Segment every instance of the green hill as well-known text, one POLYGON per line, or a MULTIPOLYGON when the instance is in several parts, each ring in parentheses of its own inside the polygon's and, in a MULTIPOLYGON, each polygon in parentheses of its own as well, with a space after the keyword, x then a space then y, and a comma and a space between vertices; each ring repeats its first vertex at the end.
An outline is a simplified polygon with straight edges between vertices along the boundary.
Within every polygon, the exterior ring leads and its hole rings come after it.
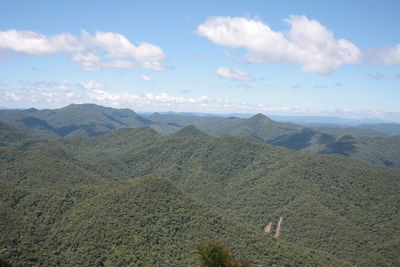
POLYGON ((272 141, 280 137, 285 136, 292 134, 297 133, 301 127, 291 124, 287 123, 279 123, 274 121, 270 119, 266 116, 262 114, 257 114, 252 117, 248 119, 242 119, 234 122, 226 126, 218 127, 211 131, 212 135, 219 136, 226 135, 226 134, 238 136, 247 136, 252 137, 256 139, 262 140, 267 142, 272 141))
POLYGON ((189 137, 208 137, 210 136, 206 134, 198 129, 194 126, 192 125, 190 125, 185 127, 181 129, 180 129, 173 134, 174 136, 189 137))
POLYGON ((35 191, 19 200, 17 204, 1 208, 6 224, 2 225, 1 257, 15 265, 28 266, 34 265, 57 266, 193 266, 196 261, 192 252, 197 244, 214 240, 228 244, 238 259, 251 259, 255 266, 277 265, 296 266, 300 265, 309 266, 321 265, 326 266, 349 265, 327 254, 294 246, 282 241, 277 241, 270 235, 262 232, 231 214, 226 213, 188 196, 176 188, 173 184, 159 177, 151 175, 130 180, 94 185, 68 187, 63 190, 48 189, 35 191))
POLYGON ((28 141, 29 137, 28 135, 9 124, 2 121, 0 121, 0 146, 13 145, 21 144, 22 142, 27 141, 28 141))
MULTIPOLYGON (((194 197, 202 199, 212 206, 237 213, 249 223, 261 230, 271 221, 275 228, 278 217, 283 216, 284 220, 281 238, 306 247, 322 250, 361 266, 368 264, 375 267, 381 263, 394 264, 393 259, 398 260, 396 246, 383 252, 378 247, 393 239, 398 240, 400 233, 395 222, 400 220, 398 208, 400 181, 400 173, 387 168, 376 167, 340 156, 320 155, 310 155, 272 146, 263 142, 248 138, 228 136, 217 138, 196 138, 172 136, 168 137, 155 135, 143 128, 129 130, 133 140, 136 131, 137 136, 146 140, 145 144, 128 144, 122 148, 115 148, 111 146, 107 149, 100 145, 107 136, 91 138, 83 138, 76 146, 69 144, 68 150, 74 151, 75 156, 84 162, 89 161, 100 175, 104 175, 115 169, 113 179, 121 179, 155 173, 175 182, 180 188, 194 197), (91 140, 90 145, 85 147, 85 140, 91 140)), ((119 140, 119 130, 108 136, 119 140)))
POLYGON ((184 127, 191 124, 208 134, 214 136, 232 135, 239 136, 246 136, 275 145, 291 149, 298 150, 309 153, 322 154, 339 154, 358 159, 365 160, 371 163, 397 168, 400 168, 400 139, 395 136, 391 137, 383 134, 395 134, 399 125, 393 124, 380 124, 362 125, 355 127, 329 127, 320 125, 317 127, 305 127, 289 123, 283 123, 274 121, 262 114, 258 114, 248 119, 231 118, 221 117, 212 117, 176 114, 160 114, 156 113, 148 117, 155 122, 176 127, 184 127))
POLYGON ((36 140, 7 124, 0 124, 0 211, 0 259, 23 265, 139 265, 147 263, 151 265, 186 265, 192 262, 188 248, 194 248, 195 242, 206 242, 213 239, 232 248, 236 258, 253 260, 262 267, 266 263, 294 266, 302 265, 341 266, 347 263, 356 266, 395 266, 399 265, 400 230, 397 223, 400 219, 400 173, 390 168, 371 165, 339 154, 397 167, 399 137, 331 136, 289 124, 279 124, 260 114, 246 120, 231 119, 236 127, 226 125, 221 128, 248 134, 253 131, 253 138, 228 135, 217 137, 208 136, 192 126, 181 129, 176 135, 162 136, 149 127, 130 128, 124 127, 101 136, 46 140, 36 140), (321 154, 308 154, 267 144, 263 138, 271 138, 282 145, 307 144, 301 150, 313 149, 321 154), (279 233, 278 242, 273 238, 279 233), (391 162, 385 160, 391 155, 391 162))

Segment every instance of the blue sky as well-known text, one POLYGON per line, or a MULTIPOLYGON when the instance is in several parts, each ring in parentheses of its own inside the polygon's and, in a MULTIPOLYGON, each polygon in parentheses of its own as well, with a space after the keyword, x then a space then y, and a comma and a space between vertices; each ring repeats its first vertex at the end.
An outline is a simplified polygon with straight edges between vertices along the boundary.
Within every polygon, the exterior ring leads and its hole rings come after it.
POLYGON ((73 103, 93 103, 142 111, 188 111, 218 113, 253 113, 299 115, 325 115, 352 118, 378 118, 400 122, 400 30, 400 1, 267 1, 256 1, 0 1, 0 106, 11 108, 57 108, 73 103))

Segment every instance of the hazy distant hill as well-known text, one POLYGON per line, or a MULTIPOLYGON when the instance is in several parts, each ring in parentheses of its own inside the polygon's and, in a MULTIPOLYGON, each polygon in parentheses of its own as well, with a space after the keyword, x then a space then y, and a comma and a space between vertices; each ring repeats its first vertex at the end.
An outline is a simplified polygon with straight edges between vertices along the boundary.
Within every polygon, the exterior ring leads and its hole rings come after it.
POLYGON ((144 117, 137 114, 133 110, 108 108, 91 104, 83 104, 81 105, 70 105, 64 108, 51 110, 38 110, 34 109, 22 110, 0 110, 0 118, 12 124, 27 133, 34 134, 45 139, 59 137, 98 136, 125 127, 136 127, 149 126, 164 135, 178 134, 194 135, 196 131, 182 128, 192 125, 206 135, 217 136, 230 135, 251 137, 271 144, 309 153, 315 153, 330 154, 334 153, 365 160, 375 164, 379 164, 395 168, 400 168, 400 160, 399 139, 385 134, 395 135, 400 126, 396 124, 361 125, 356 127, 348 127, 319 124, 308 127, 289 123, 277 122, 262 114, 258 114, 248 118, 200 116, 190 114, 172 113, 163 114, 155 113, 144 117))
POLYGON ((372 137, 381 136, 385 136, 386 134, 381 132, 370 129, 358 127, 359 126, 350 127, 338 125, 324 124, 309 124, 304 126, 319 132, 328 134, 333 135, 346 135, 365 136, 372 137))
POLYGON ((26 110, 0 110, 0 119, 13 124, 30 133, 47 136, 65 137, 92 136, 100 135, 122 127, 136 127, 150 125, 150 121, 129 109, 117 109, 104 107, 92 104, 72 104, 61 109, 45 110, 30 109, 26 110))
POLYGON ((160 123, 174 127, 177 129, 191 125, 195 126, 199 129, 203 131, 208 133, 212 131, 216 128, 222 127, 226 125, 230 125, 232 123, 237 121, 241 121, 241 119, 234 117, 227 117, 205 116, 201 116, 186 114, 188 115, 180 114, 165 114, 155 113, 147 117, 148 119, 156 123, 160 123))
MULTIPOLYGON (((327 126, 322 125, 310 127, 306 127, 289 123, 283 123, 274 121, 262 114, 257 114, 250 118, 246 119, 219 117, 206 117, 188 116, 172 114, 165 115, 155 114, 154 117, 160 123, 172 123, 180 127, 184 127, 187 123, 191 123, 206 133, 213 136, 233 135, 238 136, 246 136, 275 145, 291 149, 298 150, 309 153, 332 154, 339 154, 359 159, 366 160, 372 163, 396 168, 400 168, 400 138, 385 136, 384 134, 374 130, 351 127, 327 126)), ((395 127, 390 127, 390 129, 395 129, 395 127)))
POLYGON ((355 127, 362 129, 367 129, 371 130, 385 134, 390 135, 400 135, 400 124, 388 123, 381 123, 377 124, 361 124, 355 127))

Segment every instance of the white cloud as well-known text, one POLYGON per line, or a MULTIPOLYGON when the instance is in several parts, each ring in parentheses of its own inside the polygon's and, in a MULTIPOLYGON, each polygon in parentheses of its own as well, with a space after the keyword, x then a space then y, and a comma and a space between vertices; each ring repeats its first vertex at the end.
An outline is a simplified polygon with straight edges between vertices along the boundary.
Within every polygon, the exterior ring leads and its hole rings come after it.
POLYGON ((90 82, 82 82, 78 83, 78 86, 82 88, 91 90, 92 89, 103 89, 107 87, 104 84, 92 81, 88 81, 90 82))
POLYGON ((376 63, 387 65, 396 65, 400 64, 400 44, 399 44, 394 47, 392 47, 384 49, 370 49, 368 52, 368 56, 376 63))
POLYGON ((138 111, 164 111, 168 110, 180 112, 184 111, 218 113, 256 113, 288 115, 321 116, 334 116, 357 119, 366 118, 378 118, 393 121, 400 122, 400 112, 365 110, 339 109, 322 110, 318 109, 294 106, 273 106, 263 103, 236 102, 220 99, 213 99, 207 96, 192 97, 172 96, 165 93, 155 94, 136 95, 128 92, 116 92, 112 93, 101 89, 90 89, 84 92, 53 91, 40 88, 24 89, 20 93, 6 92, 0 96, 0 103, 6 106, 11 102, 20 101, 17 103, 30 107, 33 105, 39 108, 60 107, 65 106, 71 103, 94 103, 107 106, 129 108, 138 111))
POLYGON ((308 72, 317 72, 325 74, 332 73, 342 64, 359 64, 361 61, 361 53, 357 46, 345 39, 335 39, 332 32, 315 20, 311 20, 304 16, 290 16, 286 21, 291 27, 288 32, 278 32, 274 31, 267 25, 258 20, 241 17, 212 17, 197 27, 197 33, 202 36, 219 45, 227 46, 235 48, 244 48, 249 51, 246 57, 247 61, 258 63, 276 62, 289 63, 299 63, 303 65, 302 70, 308 72))
POLYGON ((59 82, 58 85, 58 89, 63 91, 68 90, 69 84, 68 80, 63 80, 59 82))
POLYGON ((50 90, 42 88, 30 88, 28 89, 24 89, 22 93, 20 94, 21 98, 21 100, 25 102, 28 101, 28 102, 37 104, 38 103, 48 106, 49 103, 63 103, 66 99, 65 94, 66 96, 66 91, 60 91, 56 92, 56 91, 50 89, 50 90))
POLYGON ((99 31, 93 36, 83 31, 83 39, 87 42, 91 44, 95 47, 100 47, 108 52, 108 57, 113 58, 131 58, 135 59, 140 62, 161 61, 165 59, 165 56, 161 48, 155 45, 148 43, 143 42, 136 46, 133 44, 123 35, 111 32, 101 32, 99 31))
POLYGON ((102 69, 103 68, 102 63, 103 65, 102 59, 93 53, 88 52, 90 53, 79 53, 72 55, 71 60, 75 62, 80 62, 81 64, 81 68, 86 71, 90 71, 102 69))
POLYGON ((105 68, 129 69, 142 69, 160 71, 165 69, 161 62, 167 58, 162 49, 158 46, 150 43, 142 42, 136 45, 130 42, 126 37, 121 34, 110 32, 103 32, 99 31, 92 35, 84 31, 79 38, 67 33, 49 36, 31 31, 25 31, 9 30, 0 32, 0 48, 33 56, 49 55, 61 52, 73 53, 70 58, 73 62, 80 62, 82 70, 97 70, 105 68))
POLYGON ((13 92, 6 91, 4 94, 5 99, 13 101, 18 101, 22 100, 22 97, 13 93, 13 92))
POLYGON ((152 81, 152 78, 146 75, 141 74, 141 75, 138 76, 141 81, 148 82, 152 81))
POLYGON ((47 55, 52 54, 58 52, 74 52, 83 50, 84 46, 73 35, 64 33, 58 35, 48 36, 30 31, 25 31, 10 30, 6 31, 0 31, 0 48, 9 49, 18 52, 24 53, 30 55, 47 55))
POLYGON ((226 67, 218 67, 216 71, 217 75, 224 78, 230 78, 235 80, 249 82, 253 80, 253 77, 248 73, 243 71, 230 69, 226 67))

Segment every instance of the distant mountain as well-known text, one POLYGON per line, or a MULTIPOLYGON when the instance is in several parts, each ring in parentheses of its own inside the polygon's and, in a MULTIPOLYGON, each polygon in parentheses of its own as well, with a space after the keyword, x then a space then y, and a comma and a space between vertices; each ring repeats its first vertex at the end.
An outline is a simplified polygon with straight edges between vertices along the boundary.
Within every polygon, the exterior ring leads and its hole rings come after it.
POLYGON ((167 125, 172 127, 176 127, 176 129, 182 128, 190 125, 194 125, 199 129, 207 133, 209 133, 215 128, 221 127, 225 125, 228 125, 236 121, 240 121, 241 119, 234 117, 222 117, 204 116, 188 115, 184 115, 180 113, 178 114, 167 114, 155 113, 147 117, 147 118, 155 123, 167 125))
POLYGON ((17 127, 30 133, 47 137, 67 137, 90 136, 96 136, 124 127, 137 127, 150 125, 152 122, 145 118, 128 109, 117 109, 104 107, 92 104, 72 104, 64 108, 51 110, 38 110, 33 108, 26 110, 0 110, 0 119, 13 124, 17 127))
MULTIPOLYGON (((188 116, 172 114, 166 115, 156 114, 147 117, 155 122, 171 125, 178 128, 191 124, 208 134, 214 136, 232 135, 239 136, 246 136, 275 145, 291 149, 298 150, 309 153, 332 154, 339 154, 359 159, 366 160, 372 163, 396 168, 400 168, 400 139, 395 137, 391 138, 377 131, 378 126, 374 129, 366 129, 359 127, 349 127, 319 124, 318 126, 306 127, 290 123, 277 122, 262 114, 257 114, 250 118, 246 119, 235 118, 209 117, 188 116)), ((383 128, 380 132, 390 133, 395 133, 396 129, 396 124, 390 124, 383 128)))
POLYGON ((372 124, 385 123, 385 121, 380 119, 348 119, 339 117, 327 116, 296 116, 274 115, 270 115, 271 118, 277 121, 282 122, 289 122, 303 125, 316 124, 334 124, 344 126, 356 126, 360 124, 372 124))
MULTIPOLYGON (((21 110, 0 110, 0 118, 6 121, 22 131, 47 139, 62 137, 96 136, 111 132, 121 128, 149 126, 162 135, 182 134, 179 130, 188 126, 192 125, 205 134, 213 136, 233 135, 238 136, 248 136, 275 145, 308 153, 314 153, 331 154, 335 153, 368 161, 374 163, 396 168, 400 168, 400 153, 395 149, 399 146, 397 138, 390 138, 384 135, 394 135, 400 131, 398 124, 380 124, 374 125, 370 124, 353 127, 336 125, 314 124, 307 127, 290 123, 277 122, 262 114, 257 114, 247 119, 232 117, 199 116, 188 113, 156 113, 146 116, 141 116, 128 109, 114 109, 91 104, 77 105, 73 104, 64 108, 52 110, 39 110, 35 109, 21 110)), ((183 134, 188 135, 196 135, 193 130, 184 129, 183 134)))
POLYGON ((189 137, 208 137, 210 136, 206 134, 198 129, 194 126, 192 125, 190 125, 180 129, 173 134, 174 136, 189 137))
POLYGON ((213 135, 221 136, 222 135, 228 134, 240 136, 249 136, 264 140, 264 141, 271 140, 283 135, 296 132, 300 128, 296 126, 291 124, 284 124, 275 122, 270 119, 262 114, 257 114, 252 117, 248 119, 243 119, 232 122, 228 125, 216 127, 215 129, 211 131, 213 135))
POLYGON ((400 124, 388 123, 380 123, 378 124, 361 124, 356 126, 357 128, 362 129, 366 129, 378 132, 389 135, 400 135, 400 124))
POLYGON ((363 136, 374 137, 381 136, 385 136, 386 134, 375 130, 364 128, 362 128, 358 126, 351 127, 338 125, 330 124, 307 124, 305 127, 312 129, 319 132, 324 133, 331 135, 348 135, 363 136))

